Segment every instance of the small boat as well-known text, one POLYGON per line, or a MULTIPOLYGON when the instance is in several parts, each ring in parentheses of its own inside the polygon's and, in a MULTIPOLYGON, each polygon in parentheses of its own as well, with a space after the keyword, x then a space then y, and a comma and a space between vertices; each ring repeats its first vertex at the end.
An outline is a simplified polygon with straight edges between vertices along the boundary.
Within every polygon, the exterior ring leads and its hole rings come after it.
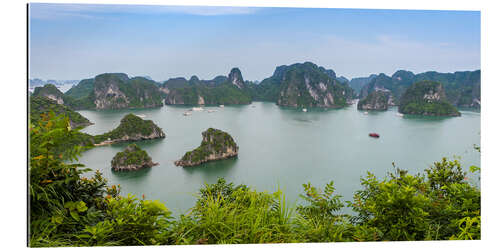
POLYGON ((216 112, 216 110, 207 110, 208 113, 216 112))
POLYGON ((362 114, 367 115, 368 115, 368 111, 367 113, 366 111, 362 114))
POLYGON ((375 133, 369 133, 370 138, 371 137, 378 138, 380 137, 379 134, 375 133))
POLYGON ((193 111, 203 111, 203 108, 201 107, 194 107, 190 110, 193 111))
POLYGON ((224 105, 219 105, 219 107, 224 108, 224 105))
POLYGON ((398 113, 397 112, 397 116, 402 117, 404 117, 404 114, 398 113))
POLYGON ((184 116, 188 116, 192 114, 191 112, 184 112, 183 114, 184 116))
POLYGON ((250 106, 253 108, 255 108, 255 105, 250 106))
POLYGON ((305 108, 302 109, 303 112, 307 112, 307 109, 305 108))
POLYGON ((147 116, 143 114, 138 114, 137 116, 143 119, 147 116))

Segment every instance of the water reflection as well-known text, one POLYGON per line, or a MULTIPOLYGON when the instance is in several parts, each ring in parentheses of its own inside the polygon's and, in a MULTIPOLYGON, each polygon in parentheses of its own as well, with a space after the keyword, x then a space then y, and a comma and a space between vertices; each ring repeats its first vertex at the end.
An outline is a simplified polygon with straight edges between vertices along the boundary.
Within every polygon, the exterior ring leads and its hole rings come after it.
POLYGON ((238 156, 233 158, 227 159, 219 161, 209 162, 203 164, 198 166, 188 167, 184 167, 185 172, 190 175, 202 176, 205 178, 209 178, 227 176, 232 172, 233 168, 236 164, 238 160, 238 156))

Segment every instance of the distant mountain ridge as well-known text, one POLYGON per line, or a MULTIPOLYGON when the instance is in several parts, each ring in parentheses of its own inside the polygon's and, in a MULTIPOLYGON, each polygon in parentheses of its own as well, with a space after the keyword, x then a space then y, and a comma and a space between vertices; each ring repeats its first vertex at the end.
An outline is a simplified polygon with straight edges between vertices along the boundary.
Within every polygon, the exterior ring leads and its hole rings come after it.
MULTIPOLYGON (((441 73, 432 71, 416 74, 410 71, 398 70, 391 77, 382 73, 377 75, 373 74, 367 77, 357 77, 350 80, 342 76, 338 76, 334 70, 319 66, 311 62, 305 62, 286 65, 277 66, 272 75, 259 82, 244 80, 242 73, 238 68, 232 68, 228 75, 220 75, 208 80, 203 80, 194 75, 187 79, 183 77, 171 78, 163 82, 156 82, 145 77, 130 77, 123 73, 105 73, 89 79, 82 80, 65 93, 52 93, 52 99, 73 109, 113 109, 159 107, 164 103, 170 105, 182 104, 187 105, 213 105, 248 104, 254 101, 269 101, 281 106, 338 108, 351 104, 355 98, 365 99, 369 94, 375 91, 383 92, 386 98, 381 98, 381 95, 373 95, 377 98, 362 102, 366 109, 371 109, 371 106, 384 109, 386 104, 390 106, 397 106, 403 94, 413 83, 426 80, 442 83, 448 101, 456 107, 465 107, 480 108, 480 70, 449 73, 441 73)), ((40 79, 30 79, 37 84, 46 82, 40 79)), ((56 89, 51 85, 51 91, 56 89)))

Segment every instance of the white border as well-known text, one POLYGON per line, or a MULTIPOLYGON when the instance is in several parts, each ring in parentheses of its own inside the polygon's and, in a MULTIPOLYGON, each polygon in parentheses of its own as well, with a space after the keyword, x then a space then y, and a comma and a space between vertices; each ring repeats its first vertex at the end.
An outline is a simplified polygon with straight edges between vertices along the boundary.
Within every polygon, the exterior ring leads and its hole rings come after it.
MULTIPOLYGON (((257 248, 270 249, 322 248, 351 249, 387 249, 388 247, 410 249, 438 248, 443 249, 462 249, 483 248, 494 245, 498 235, 499 219, 498 212, 498 190, 499 164, 496 155, 499 136, 498 112, 500 87, 498 64, 499 57, 498 48, 500 41, 498 36, 499 12, 493 1, 464 1, 460 0, 448 1, 423 0, 415 1, 380 0, 376 1, 362 0, 354 0, 337 2, 316 0, 303 1, 299 0, 256 0, 252 1, 228 0, 212 0, 206 1, 184 0, 144 1, 130 0, 60 1, 49 0, 32 2, 69 3, 146 4, 179 5, 240 6, 271 7, 314 7, 384 9, 423 9, 458 10, 481 10, 481 49, 482 95, 481 131, 482 149, 482 241, 409 242, 367 243, 294 244, 251 245, 183 246, 168 246, 172 249, 227 249, 231 248, 246 249, 257 248)), ((2 172, 1 188, 2 194, 1 211, 2 219, 1 228, 2 244, 5 249, 24 248, 26 244, 26 96, 26 1, 9 1, 8 3, 2 2, 1 23, 1 57, 2 95, 0 99, 3 109, 1 122, 2 140, 1 146, 2 172)))

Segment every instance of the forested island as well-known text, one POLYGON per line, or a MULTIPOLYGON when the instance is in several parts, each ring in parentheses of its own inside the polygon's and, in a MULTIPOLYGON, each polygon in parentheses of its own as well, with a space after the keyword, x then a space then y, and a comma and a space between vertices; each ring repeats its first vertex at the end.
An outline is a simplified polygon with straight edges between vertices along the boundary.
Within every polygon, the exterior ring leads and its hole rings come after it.
POLYGON ((147 79, 143 77, 137 77, 129 78, 125 73, 104 73, 92 79, 85 79, 67 91, 66 95, 69 99, 67 105, 75 109, 95 109, 99 110, 110 109, 137 108, 141 108, 162 107, 165 93, 161 91, 156 82, 147 79))
POLYGON ((193 150, 185 153, 185 154, 179 161, 175 161, 175 165, 185 167, 190 166, 194 166, 199 165, 206 162, 220 160, 235 157, 238 155, 238 150, 239 148, 236 144, 233 138, 228 133, 214 128, 210 128, 205 131, 201 133, 203 138, 200 146, 193 150))
POLYGON ((453 106, 463 108, 480 108, 480 70, 449 73, 441 73, 432 71, 416 74, 410 71, 400 70, 395 72, 392 76, 388 76, 382 73, 377 75, 372 75, 368 78, 364 78, 364 83, 359 93, 359 98, 362 100, 368 96, 372 91, 384 91, 390 93, 389 97, 393 100, 388 103, 392 106, 398 106, 400 103, 400 99, 407 89, 415 83, 423 81, 433 81, 441 83, 447 99, 453 106))
POLYGON ((165 134, 161 128, 156 125, 153 121, 149 120, 145 120, 133 114, 129 114, 123 117, 118 127, 106 133, 99 135, 94 136, 94 140, 97 145, 103 145, 127 141, 132 141, 147 140, 161 138, 165 138, 165 134))
POLYGON ((431 116, 460 116, 460 112, 450 103, 447 100, 443 86, 440 83, 431 81, 422 81, 411 85, 400 98, 400 104, 398 110, 400 113, 407 114, 431 116))
MULTIPOLYGON (((157 82, 145 77, 135 77, 129 78, 125 73, 104 73, 90 79, 84 79, 63 94, 54 85, 48 84, 43 87, 37 87, 32 95, 46 97, 73 110, 86 109, 103 110, 108 109, 144 108, 159 107, 164 103, 168 105, 218 105, 249 104, 253 101, 264 101, 273 102, 280 106, 303 108, 313 107, 330 108, 340 108, 354 103, 354 98, 359 98, 358 110, 386 110, 391 106, 400 106, 402 96, 413 84, 423 81, 433 81, 441 83, 447 102, 456 107, 480 109, 480 70, 449 73, 442 73, 431 71, 418 74, 403 70, 398 70, 391 77, 382 73, 377 75, 373 74, 368 77, 360 77, 349 80, 344 77, 337 77, 334 70, 325 68, 309 62, 277 66, 273 75, 259 82, 246 81, 238 68, 232 68, 227 76, 219 75, 210 80, 200 80, 195 74, 188 80, 182 77, 172 78, 163 82, 157 82)), ((424 115, 429 112, 407 111, 424 115)), ((428 115, 439 116, 439 112, 432 112, 428 115)), ((411 105, 420 105, 420 101, 411 105)))
POLYGON ((143 168, 147 168, 152 167, 158 165, 158 163, 154 163, 151 158, 147 153, 147 152, 143 150, 135 144, 131 144, 126 147, 124 151, 117 153, 113 158, 111 162, 112 170, 117 171, 134 171, 139 170, 143 168))

